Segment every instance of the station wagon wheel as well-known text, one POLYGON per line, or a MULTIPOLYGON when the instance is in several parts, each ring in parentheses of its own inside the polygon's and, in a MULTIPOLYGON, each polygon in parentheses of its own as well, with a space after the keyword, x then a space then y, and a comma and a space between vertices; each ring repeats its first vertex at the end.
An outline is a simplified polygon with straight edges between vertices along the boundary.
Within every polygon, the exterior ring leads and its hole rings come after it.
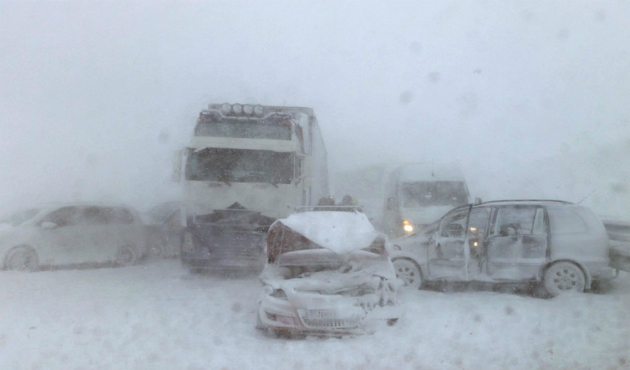
POLYGON ((422 285, 422 274, 420 268, 416 263, 409 259, 404 258, 402 259, 397 259, 393 261, 396 277, 404 281, 405 286, 411 289, 420 289, 422 285))
POLYGON ((585 287, 586 278, 580 267, 570 262, 557 262, 548 267, 545 272, 543 282, 546 291, 552 296, 558 296, 558 295, 570 292, 583 292, 585 287))
POLYGON ((116 259, 116 264, 119 266, 131 266, 136 263, 137 257, 136 251, 134 247, 129 245, 124 245, 119 248, 117 252, 116 259))
POLYGON ((38 260, 37 255, 32 249, 24 247, 17 247, 9 252, 6 258, 4 266, 7 270, 26 271, 33 271, 37 270, 38 266, 38 260))

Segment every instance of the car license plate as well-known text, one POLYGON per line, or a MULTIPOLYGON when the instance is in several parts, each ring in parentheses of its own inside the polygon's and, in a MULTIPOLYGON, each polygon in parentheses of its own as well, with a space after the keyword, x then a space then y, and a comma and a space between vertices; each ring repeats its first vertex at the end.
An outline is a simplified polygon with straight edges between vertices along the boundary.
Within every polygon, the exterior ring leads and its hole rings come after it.
POLYGON ((329 309, 310 309, 312 310, 307 310, 307 318, 316 320, 319 319, 332 319, 337 317, 336 312, 335 310, 329 309))

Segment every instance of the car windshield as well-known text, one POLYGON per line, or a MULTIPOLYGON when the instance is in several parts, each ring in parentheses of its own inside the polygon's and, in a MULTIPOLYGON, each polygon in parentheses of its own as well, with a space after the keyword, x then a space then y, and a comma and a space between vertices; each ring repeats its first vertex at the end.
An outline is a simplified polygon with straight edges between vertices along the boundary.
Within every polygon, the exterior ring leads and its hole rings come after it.
POLYGON ((212 181, 258 183, 289 184, 293 177, 293 162, 294 158, 292 153, 287 153, 268 151, 231 149, 207 148, 199 150, 191 151, 187 162, 186 179, 193 181, 212 181))
POLYGON ((431 206, 458 206, 468 203, 468 194, 464 183, 452 181, 433 181, 431 182, 423 182, 403 183, 401 187, 402 197, 402 206, 405 208, 415 208, 431 206))
POLYGON ((12 226, 19 226, 25 222, 30 220, 40 213, 40 209, 29 209, 21 211, 15 213, 10 216, 0 220, 0 223, 4 224, 8 224, 12 226))

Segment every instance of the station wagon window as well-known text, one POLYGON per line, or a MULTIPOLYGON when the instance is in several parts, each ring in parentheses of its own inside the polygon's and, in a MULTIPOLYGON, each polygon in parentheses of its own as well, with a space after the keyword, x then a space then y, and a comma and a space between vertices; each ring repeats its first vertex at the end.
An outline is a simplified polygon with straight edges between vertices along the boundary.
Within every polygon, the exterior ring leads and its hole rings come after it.
POLYGON ((466 225, 466 221, 468 210, 463 210, 445 217, 442 221, 440 228, 440 233, 439 233, 441 237, 463 237, 466 225))
POLYGON ((488 208, 479 208, 473 209, 470 213, 469 226, 469 230, 472 236, 472 237, 481 239, 485 238, 488 225, 489 221, 490 211, 488 208))
POLYGON ((533 234, 542 234, 546 233, 545 227, 544 216, 544 210, 541 208, 537 208, 535 217, 534 221, 533 234))
POLYGON ((503 236, 544 233, 544 213, 541 208, 529 206, 515 206, 513 207, 503 207, 498 209, 495 223, 493 231, 493 235, 503 236))
POLYGON ((588 227, 582 218, 576 213, 569 210, 557 209, 549 209, 548 211, 551 230, 552 233, 559 234, 576 234, 587 233, 588 227))

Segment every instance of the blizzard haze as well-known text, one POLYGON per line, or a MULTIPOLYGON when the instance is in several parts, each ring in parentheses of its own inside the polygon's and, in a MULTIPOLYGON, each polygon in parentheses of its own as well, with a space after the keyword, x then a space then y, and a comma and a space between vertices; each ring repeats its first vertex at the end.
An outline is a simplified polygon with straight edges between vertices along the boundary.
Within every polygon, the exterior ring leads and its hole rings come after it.
POLYGON ((601 214, 630 217, 630 129, 630 52, 630 3, 619 1, 492 2, 480 1, 331 2, 294 3, 290 1, 230 2, 0 2, 0 208, 6 210, 39 201, 102 200, 125 202, 140 208, 179 197, 179 188, 170 181, 172 153, 187 143, 199 111, 211 103, 250 103, 314 107, 327 145, 330 173, 380 163, 404 163, 424 161, 457 161, 463 164, 472 194, 487 199, 514 198, 558 198, 576 202, 594 190, 585 202, 601 214))

